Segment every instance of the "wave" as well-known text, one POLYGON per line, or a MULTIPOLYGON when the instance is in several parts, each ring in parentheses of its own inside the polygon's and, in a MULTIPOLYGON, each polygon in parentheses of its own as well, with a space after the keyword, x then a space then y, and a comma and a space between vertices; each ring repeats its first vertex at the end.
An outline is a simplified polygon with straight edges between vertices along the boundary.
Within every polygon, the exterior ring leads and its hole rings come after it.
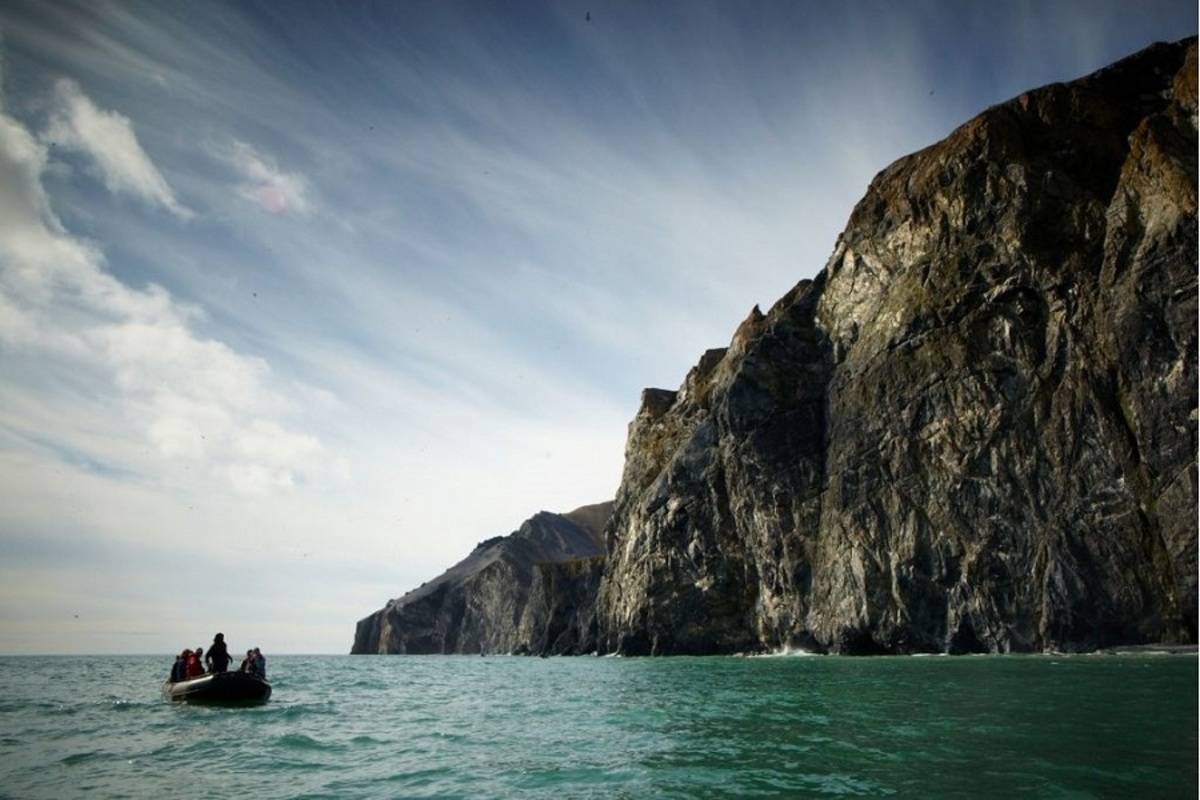
POLYGON ((92 761, 105 755, 99 751, 88 751, 86 752, 72 753, 60 759, 57 763, 68 766, 92 761))
POLYGON ((336 716, 339 712, 336 703, 330 701, 322 703, 296 703, 287 705, 277 704, 268 704, 262 707, 250 710, 257 717, 264 721, 282 718, 289 721, 301 719, 312 716, 336 716))
POLYGON ((344 744, 328 742, 323 742, 301 733, 290 733, 276 738, 273 743, 282 747, 301 750, 332 751, 338 751, 346 749, 344 744))
POLYGON ((378 738, 367 734, 361 734, 353 737, 349 740, 349 744, 354 745, 381 745, 390 743, 387 740, 378 738))
POLYGON ((784 646, 764 653, 756 653, 748 654, 747 657, 754 658, 802 657, 823 656, 823 653, 818 652, 799 647, 788 646, 784 646))

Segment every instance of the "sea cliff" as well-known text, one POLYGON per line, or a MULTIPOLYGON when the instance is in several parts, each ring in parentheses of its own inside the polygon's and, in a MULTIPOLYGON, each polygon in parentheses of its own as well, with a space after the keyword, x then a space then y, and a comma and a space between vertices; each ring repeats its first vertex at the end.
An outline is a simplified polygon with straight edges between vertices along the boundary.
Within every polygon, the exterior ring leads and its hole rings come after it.
POLYGON ((477 549, 466 579, 447 573, 433 591, 416 590, 359 623, 354 652, 614 652, 628 654, 730 653, 791 647, 845 653, 1083 650, 1148 642, 1195 643, 1197 634, 1197 68, 1195 39, 1156 45, 1081 80, 1042 87, 985 111, 938 143, 895 162, 874 178, 818 277, 802 281, 764 314, 755 306, 725 348, 707 350, 676 391, 648 389, 629 428, 623 476, 595 550, 506 560, 477 549))

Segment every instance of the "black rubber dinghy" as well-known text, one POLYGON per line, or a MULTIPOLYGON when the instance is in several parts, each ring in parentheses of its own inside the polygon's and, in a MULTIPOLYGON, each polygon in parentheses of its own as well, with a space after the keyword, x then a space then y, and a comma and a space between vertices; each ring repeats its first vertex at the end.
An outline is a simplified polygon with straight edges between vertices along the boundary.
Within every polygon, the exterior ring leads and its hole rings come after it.
POLYGON ((243 672, 223 672, 208 674, 188 680, 176 682, 166 682, 163 688, 164 694, 171 700, 195 703, 231 704, 253 704, 266 702, 271 695, 272 687, 266 680, 243 672))

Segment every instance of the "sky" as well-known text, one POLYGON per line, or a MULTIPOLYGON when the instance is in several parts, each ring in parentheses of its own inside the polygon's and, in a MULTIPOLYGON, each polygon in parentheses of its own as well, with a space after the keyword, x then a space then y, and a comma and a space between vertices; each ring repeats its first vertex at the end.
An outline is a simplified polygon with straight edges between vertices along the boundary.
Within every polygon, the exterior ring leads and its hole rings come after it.
POLYGON ((540 510, 562 511, 612 498, 620 478, 626 429, 645 386, 675 388, 706 348, 726 345, 738 321, 820 270, 869 179, 896 158, 934 142, 983 109, 1038 85, 1075 78, 1154 42, 1196 35, 1195 2, 536 3, 532 2, 5 2, 0 5, 0 653, 174 653, 224 632, 232 648, 258 646, 268 653, 347 653, 356 621, 540 510))

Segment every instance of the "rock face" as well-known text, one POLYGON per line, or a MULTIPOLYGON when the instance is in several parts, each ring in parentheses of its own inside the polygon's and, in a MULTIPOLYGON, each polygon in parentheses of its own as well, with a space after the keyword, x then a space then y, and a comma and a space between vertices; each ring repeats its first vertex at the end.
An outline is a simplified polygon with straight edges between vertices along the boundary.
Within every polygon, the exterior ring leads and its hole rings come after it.
POLYGON ((638 654, 731 652, 797 646, 836 652, 1087 650, 1117 643, 1196 640, 1197 355, 1196 46, 1191 40, 1149 49, 1082 80, 1044 87, 981 114, 932 147, 899 160, 874 179, 818 279, 801 283, 764 315, 755 307, 726 350, 707 351, 677 393, 648 389, 629 433, 625 470, 607 535, 608 563, 598 595, 597 650, 638 654))
POLYGON ((1082 80, 1047 86, 985 111, 936 145, 901 159, 875 177, 819 277, 796 286, 764 315, 756 306, 725 348, 707 351, 676 392, 649 388, 629 429, 624 473, 600 549, 514 557, 531 535, 486 544, 441 578, 360 623, 354 652, 618 652, 628 654, 722 653, 792 647, 846 653, 1077 650, 1150 642, 1197 641, 1197 59, 1193 39, 1150 48, 1082 80))
POLYGON ((522 524, 512 535, 482 541, 468 557, 431 581, 397 599, 358 623, 352 653, 481 653, 537 652, 559 648, 554 652, 574 652, 574 632, 580 621, 571 599, 582 590, 590 613, 603 557, 602 531, 611 511, 611 503, 601 503, 563 514, 541 512, 522 524))

